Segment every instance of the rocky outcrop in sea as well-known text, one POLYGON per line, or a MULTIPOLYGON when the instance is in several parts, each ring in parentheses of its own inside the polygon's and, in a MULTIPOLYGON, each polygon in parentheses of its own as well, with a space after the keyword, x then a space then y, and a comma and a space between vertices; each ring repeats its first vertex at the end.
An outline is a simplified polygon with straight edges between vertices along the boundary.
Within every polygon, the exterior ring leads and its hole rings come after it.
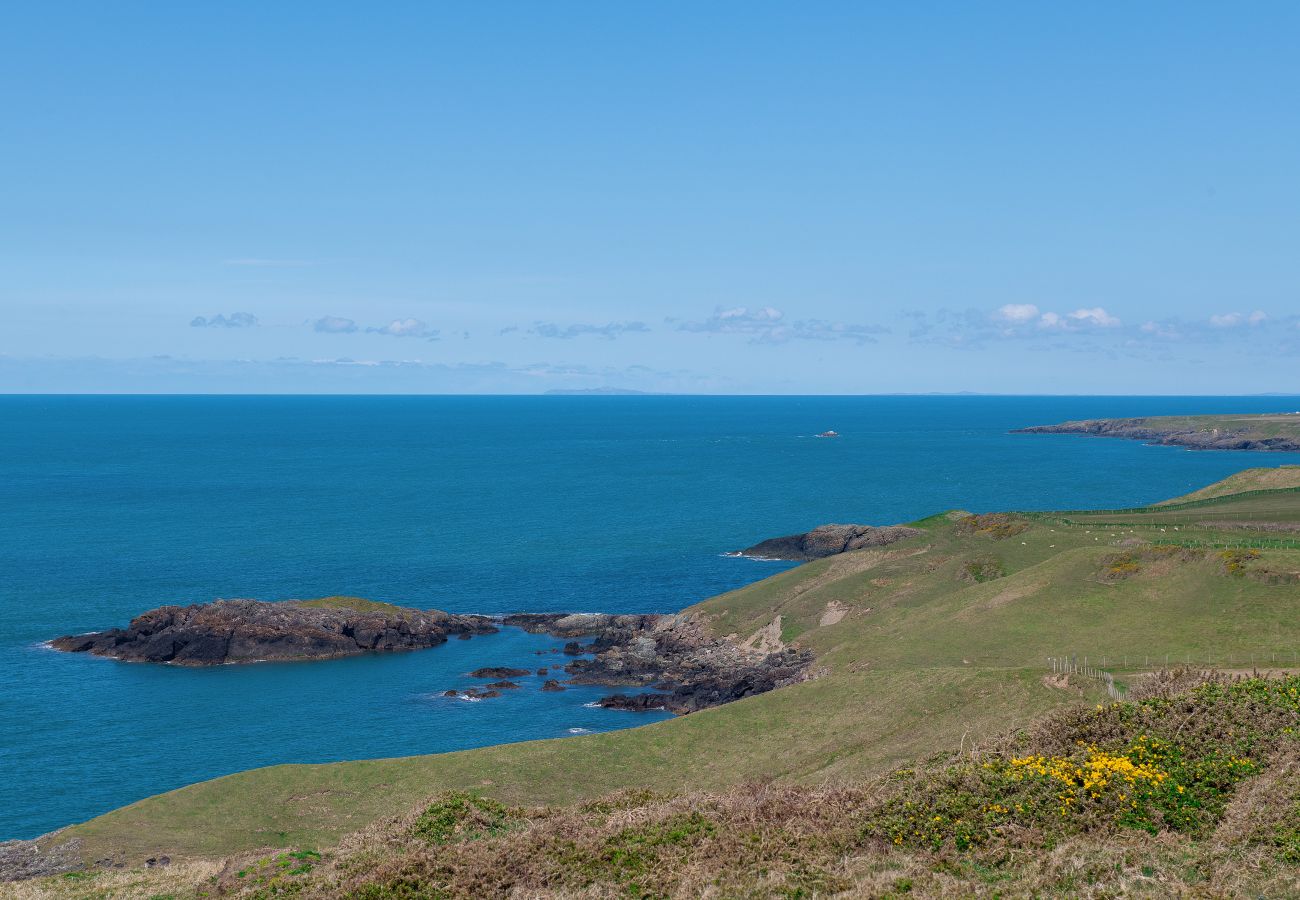
POLYGON ((65 652, 86 652, 122 660, 197 666, 263 661, 324 659, 364 653, 421 649, 444 643, 449 636, 466 637, 493 633, 498 630, 488 617, 412 609, 384 604, 369 604, 359 609, 336 606, 313 606, 310 601, 264 601, 236 599, 184 606, 164 606, 135 617, 126 628, 57 638, 49 645, 65 652))
POLYGON ((804 533, 768 539, 744 550, 738 551, 733 555, 763 559, 805 561, 821 558, 855 550, 885 546, 922 533, 920 529, 903 526, 876 526, 853 524, 827 524, 804 533))

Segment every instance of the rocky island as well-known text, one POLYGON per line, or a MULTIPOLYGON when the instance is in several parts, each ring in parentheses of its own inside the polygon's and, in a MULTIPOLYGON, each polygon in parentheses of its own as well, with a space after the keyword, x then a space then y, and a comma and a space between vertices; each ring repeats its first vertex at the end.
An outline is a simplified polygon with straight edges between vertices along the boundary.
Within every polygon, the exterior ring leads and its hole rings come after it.
POLYGON ((1037 434, 1076 434, 1133 439, 1155 444, 1179 446, 1199 450, 1244 450, 1286 452, 1300 451, 1300 412, 1267 414, 1174 416, 1083 420, 1015 429, 1012 433, 1037 434))
POLYGON ((920 529, 903 526, 876 526, 853 524, 827 524, 804 533, 768 539, 731 555, 760 559, 800 561, 807 561, 856 550, 887 545, 923 533, 920 529))
POLYGON ((250 662, 325 659, 371 652, 423 649, 443 643, 452 635, 463 638, 497 632, 492 620, 484 616, 451 614, 435 610, 421 610, 347 597, 333 597, 316 600, 263 601, 243 599, 222 600, 188 606, 164 606, 139 615, 124 628, 57 638, 49 643, 55 649, 68 652, 86 652, 122 660, 200 666, 250 662))

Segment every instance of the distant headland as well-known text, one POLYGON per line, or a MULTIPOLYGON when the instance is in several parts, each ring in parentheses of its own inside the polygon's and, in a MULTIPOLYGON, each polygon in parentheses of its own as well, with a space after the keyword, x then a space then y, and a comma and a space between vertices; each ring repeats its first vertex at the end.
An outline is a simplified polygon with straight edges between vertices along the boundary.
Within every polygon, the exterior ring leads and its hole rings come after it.
POLYGON ((1244 450, 1286 452, 1300 451, 1300 411, 1269 414, 1173 416, 1084 420, 1014 429, 1012 433, 1051 434, 1079 434, 1142 440, 1155 444, 1179 446, 1199 450, 1244 450))

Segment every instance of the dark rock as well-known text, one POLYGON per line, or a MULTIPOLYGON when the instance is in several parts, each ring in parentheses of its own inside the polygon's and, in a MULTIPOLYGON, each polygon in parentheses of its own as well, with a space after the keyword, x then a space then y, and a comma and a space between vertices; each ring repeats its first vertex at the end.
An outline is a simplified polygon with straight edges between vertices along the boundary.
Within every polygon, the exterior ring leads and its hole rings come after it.
POLYGON ((548 668, 543 667, 536 670, 536 675, 541 676, 547 676, 549 671, 548 668))
POLYGON ((459 696, 459 692, 455 690, 447 690, 443 692, 442 696, 447 697, 455 697, 459 696))
POLYGON ((480 698, 487 699, 502 696, 499 690, 487 690, 476 695, 480 698))
POLYGON ((579 614, 561 613, 522 613, 505 616, 501 624, 521 628, 532 633, 545 634, 565 638, 582 637, 598 633, 608 626, 615 617, 608 614, 590 613, 579 614))
POLYGON ((562 652, 566 655, 573 656, 584 655, 587 651, 581 644, 576 641, 570 641, 564 645, 562 652))
POLYGON ((525 669, 505 667, 484 667, 470 672, 470 677, 479 678, 490 678, 503 679, 524 676, 529 674, 529 670, 525 669))
POLYGON ((567 690, 557 679, 548 679, 542 685, 541 690, 545 692, 557 692, 567 690))
MULTIPOLYGON (((610 700, 616 708, 634 709, 665 708, 677 713, 688 713, 805 680, 813 657, 807 650, 781 646, 776 649, 761 649, 714 637, 699 619, 686 615, 620 615, 586 619, 604 623, 586 649, 594 658, 575 660, 564 667, 572 683, 652 687, 664 693, 650 695, 652 699, 610 700)), ((567 631, 572 624, 561 625, 567 631)))
POLYGON ((0 882, 5 882, 46 877, 84 869, 84 862, 81 856, 82 841, 76 838, 55 844, 56 832, 33 840, 16 840, 0 841, 0 882))
POLYGON ((497 629, 488 618, 375 604, 356 609, 343 606, 315 606, 303 601, 220 600, 186 607, 170 606, 152 610, 133 619, 125 629, 58 638, 50 642, 53 648, 69 652, 87 652, 128 661, 160 662, 195 666, 275 660, 325 659, 368 652, 422 649, 444 643, 449 635, 468 636, 494 633, 497 629))
POLYGON ((769 539, 739 552, 734 555, 766 559, 805 561, 861 549, 885 546, 925 532, 921 530, 904 526, 891 526, 847 525, 832 524, 820 526, 810 532, 769 539))
POLYGON ((489 688, 510 690, 519 689, 520 686, 517 683, 506 680, 493 682, 488 685, 489 688))
POLYGON ((635 695, 615 694, 597 701, 602 708, 632 711, 666 710, 666 704, 669 699, 668 695, 662 694, 645 693, 635 695))

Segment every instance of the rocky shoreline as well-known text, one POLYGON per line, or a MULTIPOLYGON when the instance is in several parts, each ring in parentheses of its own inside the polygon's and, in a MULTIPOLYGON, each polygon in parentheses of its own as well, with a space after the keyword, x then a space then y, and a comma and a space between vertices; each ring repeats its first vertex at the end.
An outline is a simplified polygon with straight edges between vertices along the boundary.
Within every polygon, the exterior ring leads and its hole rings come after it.
MULTIPOLYGON (((677 714, 690 713, 805 680, 812 662, 811 652, 768 642, 757 648, 713 636, 698 617, 685 614, 516 614, 498 618, 420 610, 348 598, 317 601, 220 600, 188 606, 164 606, 139 615, 124 628, 57 638, 49 646, 61 651, 92 654, 127 661, 203 666, 266 661, 318 660, 366 653, 422 649, 442 644, 452 635, 462 638, 495 633, 499 626, 515 627, 567 641, 560 651, 573 661, 537 670, 546 692, 563 691, 566 684, 638 688, 636 693, 610 695, 598 701, 602 707, 630 710, 665 709, 677 714)), ((464 693, 473 699, 490 699, 520 687, 510 679, 532 674, 530 669, 485 665, 468 674, 491 683, 464 693)))
POLYGON ((731 555, 770 560, 807 561, 861 549, 885 546, 922 533, 920 529, 903 526, 876 526, 853 524, 826 524, 818 527, 809 532, 768 539, 731 555))
POLYGON ((690 615, 521 614, 504 617, 502 624, 572 640, 565 651, 592 654, 591 658, 578 658, 564 667, 571 684, 625 686, 643 689, 635 694, 613 694, 598 701, 605 708, 632 710, 664 709, 677 714, 687 714, 808 679, 813 658, 810 651, 782 646, 775 649, 755 649, 712 636, 700 618, 690 615), (576 639, 590 638, 585 645, 576 639))
POLYGON ((86 652, 119 660, 201 666, 267 661, 318 660, 366 653, 422 649, 444 643, 450 635, 462 638, 494 633, 498 630, 489 617, 420 610, 364 601, 264 601, 235 599, 185 606, 164 606, 139 615, 123 628, 53 639, 49 646, 65 652, 86 652))
POLYGON ((1077 434, 1140 440, 1155 444, 1177 446, 1199 450, 1243 450, 1285 452, 1300 451, 1300 438, 1283 435, 1269 436, 1254 434, 1246 429, 1188 427, 1161 423, 1158 418, 1126 418, 1071 421, 1054 425, 1041 425, 1015 429, 1010 433, 1023 434, 1077 434))

